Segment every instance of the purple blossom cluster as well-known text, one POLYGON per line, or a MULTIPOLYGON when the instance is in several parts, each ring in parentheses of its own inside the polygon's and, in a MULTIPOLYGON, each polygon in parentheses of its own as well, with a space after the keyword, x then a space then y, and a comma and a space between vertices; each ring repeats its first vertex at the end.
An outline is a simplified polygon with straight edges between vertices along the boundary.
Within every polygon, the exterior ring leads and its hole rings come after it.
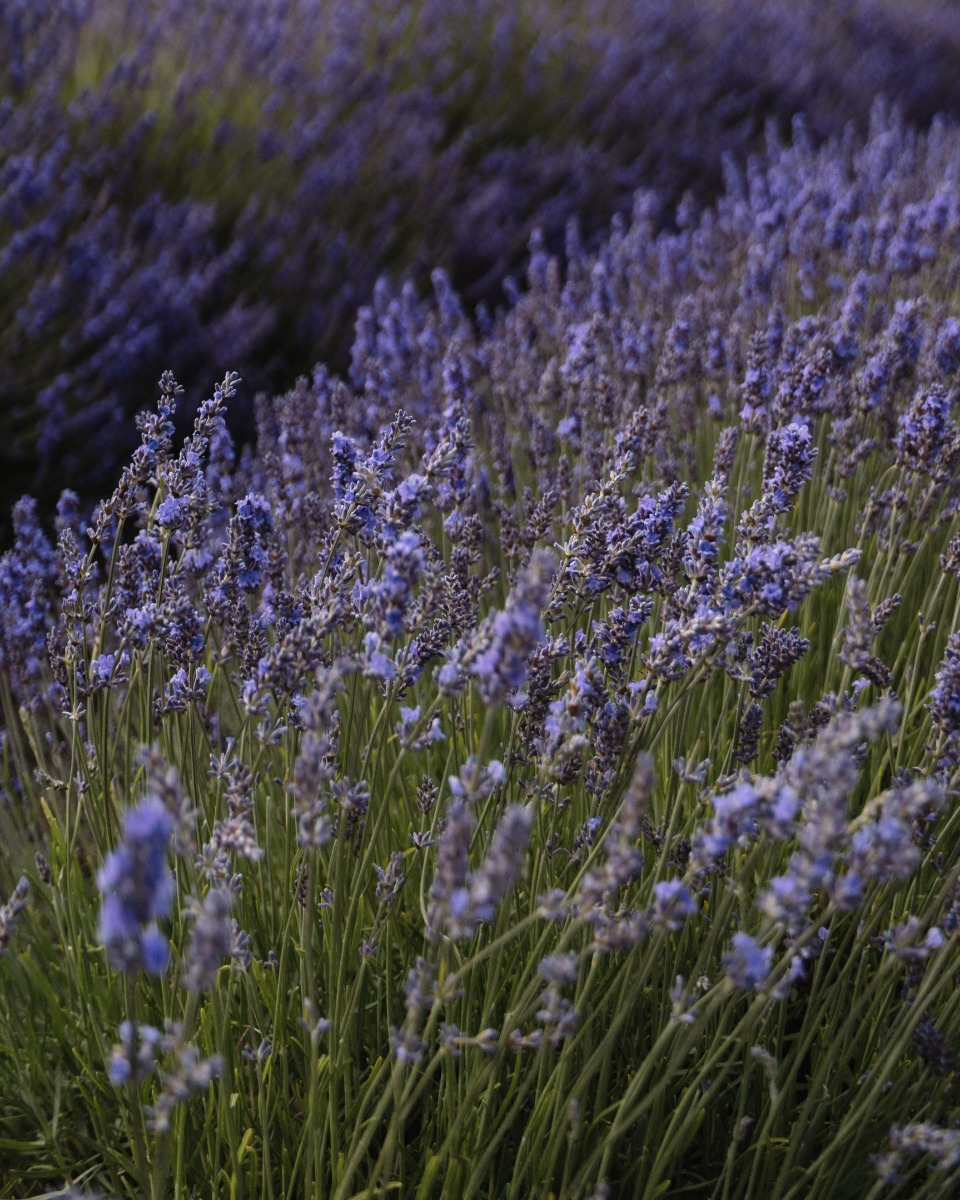
POLYGON ((103 896, 98 931, 112 965, 123 971, 134 971, 141 968, 153 974, 162 974, 169 959, 169 943, 155 922, 170 915, 175 895, 175 881, 167 862, 167 851, 175 826, 175 818, 158 797, 149 797, 126 814, 121 843, 107 857, 97 880, 103 896))
POLYGON ((476 826, 473 816, 462 802, 457 802, 449 811, 437 851, 437 872, 430 890, 426 929, 428 940, 437 940, 442 933, 454 939, 470 938, 480 923, 492 921, 499 902, 516 882, 520 874, 533 820, 532 812, 519 806, 508 807, 494 832, 489 848, 477 870, 469 870, 470 841, 476 826))

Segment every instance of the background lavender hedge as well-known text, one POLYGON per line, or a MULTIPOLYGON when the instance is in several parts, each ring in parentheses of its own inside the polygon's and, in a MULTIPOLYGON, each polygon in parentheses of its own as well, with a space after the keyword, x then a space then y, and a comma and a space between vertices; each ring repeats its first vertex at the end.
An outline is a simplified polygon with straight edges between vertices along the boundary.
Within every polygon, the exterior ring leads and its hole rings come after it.
POLYGON ((726 155, 743 164, 771 118, 784 134, 794 113, 804 112, 813 138, 840 133, 850 120, 863 132, 874 97, 883 92, 922 126, 937 112, 957 112, 960 47, 952 3, 932 0, 905 8, 882 0, 784 3, 624 0, 366 4, 359 0, 242 0, 234 4, 112 0, 6 0, 0 9, 0 389, 5 511, 24 489, 52 496, 65 479, 94 499, 132 447, 130 418, 160 372, 173 362, 192 390, 230 365, 248 380, 231 420, 244 438, 251 432, 249 395, 282 388, 320 359, 344 367, 354 315, 384 271, 426 285, 431 269, 445 267, 468 302, 502 299, 501 280, 521 263, 534 227, 559 252, 567 219, 576 214, 589 241, 641 186, 657 191, 661 220, 688 189, 700 201, 716 196, 726 155))

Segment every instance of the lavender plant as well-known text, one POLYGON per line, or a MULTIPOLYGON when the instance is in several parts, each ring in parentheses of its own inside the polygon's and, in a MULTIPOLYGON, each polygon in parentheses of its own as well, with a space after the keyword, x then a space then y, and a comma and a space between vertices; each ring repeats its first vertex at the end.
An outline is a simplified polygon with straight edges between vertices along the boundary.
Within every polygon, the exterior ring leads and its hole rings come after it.
POLYGON ((0 1197, 82 1190, 118 1197, 584 1196, 947 1196, 960 1184, 957 1123, 960 729, 955 280, 960 259, 959 140, 944 122, 922 135, 878 108, 868 138, 771 140, 702 215, 684 205, 664 230, 644 192, 595 253, 570 228, 564 262, 535 237, 526 280, 508 308, 475 324, 442 273, 430 299, 384 282, 360 315, 346 379, 323 367, 257 407, 257 451, 236 456, 224 426, 239 380, 228 373, 178 442, 179 385, 167 373, 115 489, 86 519, 66 495, 51 540, 29 501, 17 506, 15 546, 0 560, 3 733, 0 1002, 0 1197))

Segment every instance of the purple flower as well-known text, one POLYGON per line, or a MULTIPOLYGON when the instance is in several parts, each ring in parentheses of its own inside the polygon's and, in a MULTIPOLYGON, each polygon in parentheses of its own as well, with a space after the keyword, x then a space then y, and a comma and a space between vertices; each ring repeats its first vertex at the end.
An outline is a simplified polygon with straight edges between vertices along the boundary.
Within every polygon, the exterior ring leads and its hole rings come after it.
POLYGON ((567 952, 545 956, 538 965, 538 973, 544 980, 555 985, 573 984, 577 981, 579 970, 577 955, 573 953, 567 952))
POLYGON ((915 837, 917 825, 934 816, 942 803, 942 789, 933 780, 915 780, 904 785, 899 785, 873 799, 855 821, 846 860, 849 870, 866 879, 891 880, 908 878, 921 862, 922 854, 915 837))
POLYGON ((813 888, 820 883, 823 872, 813 870, 808 859, 801 854, 791 856, 788 873, 774 877, 759 898, 759 906, 768 916, 792 929, 797 929, 802 926, 814 899, 813 888))
POLYGON ((734 987, 741 990, 761 990, 769 974, 773 956, 773 948, 769 946, 762 946, 751 936, 743 932, 738 932, 731 940, 730 950, 723 955, 723 964, 729 978, 734 987))
POLYGON ((950 740, 955 740, 960 732, 960 630, 950 637, 940 665, 935 675, 936 687, 931 691, 929 708, 934 726, 950 740))
POLYGON ((375 626, 384 639, 396 638, 404 632, 406 615, 413 599, 415 585, 424 565, 424 557, 420 538, 417 533, 407 529, 387 545, 382 578, 369 586, 366 620, 375 626))
POLYGON ((381 648, 383 643, 379 635, 371 632, 365 636, 363 653, 359 656, 358 665, 365 676, 388 683, 396 677, 396 666, 389 656, 385 654, 381 648))
POLYGON ((177 1106, 185 1102, 195 1093, 206 1090, 223 1072, 223 1061, 219 1054, 203 1061, 196 1046, 171 1039, 174 1043, 169 1047, 176 1052, 176 1068, 162 1076, 162 1088, 155 1104, 147 1110, 148 1128, 155 1133, 164 1133, 170 1130, 172 1115, 177 1106))
POLYGON ((678 879, 658 882, 653 888, 654 898, 652 918, 655 923, 663 925, 666 929, 674 931, 681 929, 688 918, 694 915, 697 911, 695 902, 688 888, 678 879))
POLYGON ((21 913, 26 909, 29 890, 29 883, 26 877, 21 877, 7 903, 0 907, 0 955, 7 954, 10 940, 16 930, 21 913))
POLYGON ((179 529, 183 524, 188 507, 187 503, 183 498, 168 496, 156 509, 156 523, 162 527, 172 530, 179 529))
POLYGON ((538 550, 520 577, 503 610, 495 614, 484 630, 486 646, 472 661, 469 672, 476 677, 481 696, 489 704, 502 703, 505 694, 518 691, 526 681, 529 658, 545 636, 540 615, 547 601, 555 568, 555 559, 547 552, 538 550))
POLYGON ((859 557, 858 551, 847 551, 833 559, 821 560, 819 538, 803 533, 792 542, 781 540, 753 547, 745 555, 736 557, 726 566, 721 576, 721 588, 730 612, 739 606, 769 616, 779 616, 784 610, 794 611, 812 590, 827 580, 833 572, 853 565, 859 557))
POLYGON ((763 472, 763 491, 772 511, 781 513, 789 511, 803 483, 810 478, 817 449, 813 446, 810 431, 806 425, 794 422, 781 429, 773 430, 768 436, 763 472))
POLYGON ((158 1029, 148 1024, 133 1024, 129 1021, 123 1021, 118 1030, 121 1041, 113 1046, 107 1070, 110 1082, 116 1087, 121 1087, 130 1081, 139 1082, 149 1077, 156 1069, 156 1055, 165 1040, 158 1029))
POLYGON ((750 783, 741 782, 729 791, 712 797, 713 815, 705 828, 697 831, 694 837, 692 859, 696 870, 705 870, 720 856, 756 832, 759 812, 760 798, 756 790, 750 783))
POLYGON ((897 434, 894 440, 897 463, 912 470, 935 476, 938 472, 951 470, 956 458, 957 428, 951 418, 951 398, 942 386, 933 386, 918 392, 910 407, 898 419, 897 434))
POLYGON ((395 850, 391 854, 388 864, 384 867, 374 864, 378 880, 375 892, 376 898, 381 904, 390 905, 397 899, 405 883, 405 875, 403 869, 403 855, 395 850))
POLYGON ((173 712, 185 711, 191 703, 202 703, 205 698, 207 687, 212 677, 205 667, 199 666, 189 671, 183 666, 175 672, 166 685, 162 701, 154 707, 158 716, 173 712), (192 682, 189 675, 193 675, 192 682))
POLYGON ((141 968, 153 974, 162 974, 170 955, 166 939, 153 923, 170 915, 175 893, 175 883, 166 858, 169 842, 176 825, 175 818, 157 797, 148 796, 140 805, 126 812, 121 844, 108 855, 98 876, 98 883, 103 897, 97 933, 105 947, 110 964, 122 971, 134 971, 141 968))
POLYGON ((186 958, 185 986, 190 993, 197 993, 212 988, 219 968, 231 957, 234 944, 234 931, 230 916, 234 895, 226 888, 213 888, 207 894, 195 914, 196 919, 192 938, 186 958))
POLYGON ((941 371, 945 376, 954 372, 960 367, 960 322, 955 318, 948 318, 941 326, 938 332, 935 347, 935 358, 941 371))
POLYGON ((477 870, 469 871, 467 858, 476 822, 464 803, 458 801, 449 809, 446 826, 439 841, 436 872, 429 894, 427 931, 430 940, 437 941, 442 932, 454 939, 471 938, 480 923, 492 920, 497 905, 519 877, 533 821, 533 810, 520 806, 513 806, 507 809, 495 830, 487 855, 477 870))

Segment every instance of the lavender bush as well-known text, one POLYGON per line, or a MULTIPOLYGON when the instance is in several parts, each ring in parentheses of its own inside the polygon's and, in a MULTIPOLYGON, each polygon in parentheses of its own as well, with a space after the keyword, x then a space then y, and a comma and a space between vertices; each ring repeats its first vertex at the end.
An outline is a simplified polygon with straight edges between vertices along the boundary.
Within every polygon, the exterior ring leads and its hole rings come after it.
POLYGON ((16 545, 0 560, 4 794, 0 867, 0 1196, 83 1193, 117 1197, 468 1196, 941 1197, 960 1187, 957 1093, 960 737, 960 433, 957 421, 960 136, 942 121, 922 135, 878 106, 869 133, 814 142, 800 123, 741 170, 729 163, 722 197, 700 214, 684 204, 664 229, 646 192, 593 253, 569 226, 563 263, 538 234, 509 309, 474 323, 443 272, 429 300, 382 282, 359 312, 347 376, 322 367, 257 408, 257 452, 237 455, 224 422, 239 381, 229 373, 200 407, 185 441, 175 435, 180 385, 166 372, 116 487, 88 518, 67 492, 50 539, 29 500, 15 508, 16 545))
MULTIPOLYGON (((0 412, 6 508, 24 489, 51 497, 65 478, 83 490, 109 489, 128 449, 139 400, 171 361, 185 380, 219 377, 227 364, 243 374, 253 392, 284 387, 319 358, 344 367, 353 319, 384 270, 426 284, 431 269, 444 267, 469 301, 496 298, 505 273, 518 270, 532 229, 541 229, 552 254, 561 252, 566 220, 578 213, 588 240, 642 186, 657 191, 665 220, 686 190, 702 201, 718 193, 727 156, 743 165, 771 117, 785 133, 794 113, 803 111, 814 138, 841 133, 848 121, 865 129, 872 99, 886 93, 916 123, 959 108, 960 37, 951 0, 927 0, 904 11, 885 0, 846 0, 842 3, 675 0, 532 0, 473 3, 337 0, 193 0, 4 0, 0 12, 0 412)), ((246 435, 248 402, 240 396, 231 420, 246 435)))

